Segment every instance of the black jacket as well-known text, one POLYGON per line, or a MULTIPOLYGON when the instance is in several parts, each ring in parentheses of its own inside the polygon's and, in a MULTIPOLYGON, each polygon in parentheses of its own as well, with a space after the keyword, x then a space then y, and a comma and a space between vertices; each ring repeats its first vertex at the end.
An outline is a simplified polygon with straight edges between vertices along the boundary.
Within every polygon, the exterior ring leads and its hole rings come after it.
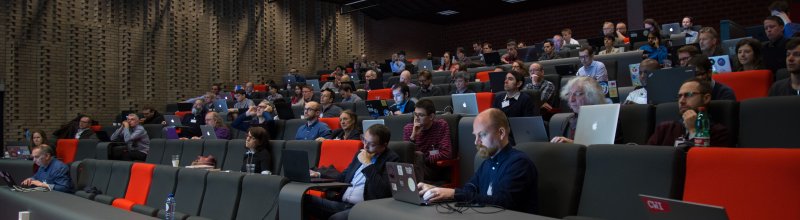
POLYGON ((241 172, 246 172, 246 164, 251 163, 255 164, 254 173, 260 173, 265 170, 268 170, 277 173, 276 171, 272 170, 272 165, 271 156, 269 150, 265 149, 257 150, 253 155, 245 153, 243 159, 243 163, 241 167, 241 172))
POLYGON ((534 99, 524 92, 520 92, 518 99, 519 100, 511 101, 508 107, 502 107, 502 104, 505 99, 506 94, 505 92, 501 92, 496 94, 493 103, 492 107, 497 108, 504 112, 507 117, 530 117, 539 115, 539 110, 534 99))
MULTIPOLYGON (((364 200, 371 200, 392 197, 391 190, 388 174, 386 171, 386 162, 399 162, 399 157, 397 154, 387 147, 385 151, 377 157, 375 164, 365 167, 362 171, 366 178, 364 189, 364 200)), ((329 176, 323 173, 323 177, 337 179, 338 182, 349 183, 351 182, 355 175, 355 171, 361 166, 361 162, 358 159, 358 152, 356 154, 348 167, 341 174, 329 176)))

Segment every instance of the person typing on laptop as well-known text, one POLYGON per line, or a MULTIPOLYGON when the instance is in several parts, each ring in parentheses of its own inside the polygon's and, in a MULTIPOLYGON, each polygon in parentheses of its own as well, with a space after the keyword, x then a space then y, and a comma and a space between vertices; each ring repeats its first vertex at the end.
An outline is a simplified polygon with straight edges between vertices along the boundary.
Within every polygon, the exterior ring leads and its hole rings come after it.
POLYGON ((303 205, 308 214, 318 219, 347 219, 350 209, 359 202, 376 199, 392 197, 388 174, 386 170, 386 162, 398 162, 400 156, 387 147, 391 135, 389 129, 385 126, 380 124, 369 127, 363 136, 362 141, 364 145, 364 149, 355 154, 349 166, 341 173, 336 172, 336 169, 330 169, 320 170, 321 172, 310 170, 310 176, 315 178, 319 177, 335 179, 339 182, 348 183, 351 185, 346 188, 342 194, 334 196, 328 196, 335 198, 328 199, 307 195, 303 197, 303 205))
POLYGON ((524 152, 514 149, 509 140, 510 129, 507 118, 503 112, 498 109, 489 109, 480 113, 475 119, 473 125, 473 132, 479 156, 485 159, 471 179, 464 186, 455 189, 438 187, 425 183, 419 183, 417 186, 423 199, 434 202, 454 199, 463 202, 497 205, 511 210, 535 214, 538 208, 537 183, 538 174, 536 166, 524 152))
MULTIPOLYGON (((669 121, 660 123, 647 142, 648 145, 660 145, 681 147, 692 146, 694 142, 692 140, 695 134, 695 125, 697 117, 697 109, 704 106, 707 110, 711 99, 711 87, 709 82, 701 79, 694 78, 686 81, 682 84, 678 93, 678 99, 679 113, 682 115, 680 120, 669 121)), ((728 129, 723 125, 719 123, 714 123, 713 117, 709 117, 712 121, 710 129, 711 141, 712 146, 729 147, 734 147, 734 143, 728 129)))
POLYGON ((416 146, 415 153, 415 167, 422 171, 425 180, 441 180, 447 170, 443 170, 436 166, 437 161, 452 159, 452 149, 449 126, 444 120, 435 118, 435 108, 434 104, 431 100, 425 99, 416 103, 415 109, 413 115, 414 121, 404 126, 403 133, 403 140, 411 142, 416 146))
POLYGON ((35 163, 39 167, 34 176, 26 179, 21 182, 21 186, 42 187, 61 192, 71 193, 72 189, 72 183, 69 174, 70 167, 54 157, 55 153, 53 148, 45 144, 33 149, 32 155, 35 163))
POLYGON ((602 90, 597 81, 590 77, 576 77, 568 81, 569 82, 561 89, 561 98, 566 100, 569 106, 574 113, 563 122, 565 123, 560 126, 565 129, 562 134, 553 134, 557 136, 550 140, 553 143, 573 143, 574 138, 577 125, 577 121, 581 106, 590 105, 605 104, 606 102, 602 90))
POLYGON ((399 83, 392 88, 392 95, 394 99, 395 103, 388 108, 393 114, 397 115, 409 113, 413 111, 415 107, 415 103, 409 99, 410 94, 410 90, 408 86, 404 83, 399 83))
POLYGON ((117 159, 126 160, 145 161, 149 151, 149 144, 150 142, 149 137, 143 126, 139 125, 139 117, 135 114, 129 114, 126 121, 122 121, 122 126, 115 131, 110 138, 113 141, 117 141, 124 142, 124 145, 120 146, 115 146, 112 150, 112 158, 117 159))

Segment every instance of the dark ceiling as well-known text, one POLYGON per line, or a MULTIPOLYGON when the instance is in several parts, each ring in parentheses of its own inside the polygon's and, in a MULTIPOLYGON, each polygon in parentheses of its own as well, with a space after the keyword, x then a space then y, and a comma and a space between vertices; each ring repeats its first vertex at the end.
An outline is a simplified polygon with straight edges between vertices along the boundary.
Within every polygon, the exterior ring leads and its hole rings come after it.
POLYGON ((322 1, 336 3, 342 5, 353 2, 359 2, 344 7, 344 11, 366 7, 360 11, 372 18, 378 20, 395 17, 421 21, 436 24, 452 24, 470 20, 479 19, 534 9, 538 7, 549 7, 560 4, 576 2, 574 1, 555 1, 546 3, 547 6, 540 1, 534 0, 528 0, 516 3, 508 3, 501 0, 320 0, 322 1), (458 14, 446 16, 437 14, 438 11, 451 10, 459 12, 458 14))

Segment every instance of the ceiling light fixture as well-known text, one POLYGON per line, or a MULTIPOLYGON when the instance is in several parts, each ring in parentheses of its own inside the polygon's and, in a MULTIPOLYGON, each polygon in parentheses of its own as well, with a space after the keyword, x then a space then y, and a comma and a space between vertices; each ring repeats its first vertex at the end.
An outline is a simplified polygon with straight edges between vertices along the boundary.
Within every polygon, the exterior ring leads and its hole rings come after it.
POLYGON ((460 13, 459 12, 451 10, 446 10, 442 11, 436 13, 438 14, 447 16, 452 15, 460 13))
POLYGON ((513 3, 511 4, 516 3, 527 1, 525 0, 501 0, 507 3, 513 3))

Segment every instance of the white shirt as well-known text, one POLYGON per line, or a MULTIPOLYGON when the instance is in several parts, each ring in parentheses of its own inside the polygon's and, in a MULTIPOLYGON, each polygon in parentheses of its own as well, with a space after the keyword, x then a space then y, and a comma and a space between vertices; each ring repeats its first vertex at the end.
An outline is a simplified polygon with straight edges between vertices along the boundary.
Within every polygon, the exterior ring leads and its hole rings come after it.
POLYGON ((354 204, 364 201, 364 190, 366 179, 365 175, 362 172, 363 169, 368 166, 362 163, 360 167, 356 170, 353 178, 350 182, 351 186, 347 188, 344 194, 343 193, 342 201, 354 204))
POLYGON ((85 131, 89 129, 89 128, 84 129, 78 128, 78 131, 76 133, 74 138, 76 139, 80 139, 81 134, 85 131))
POLYGON ((576 75, 579 76, 586 76, 594 78, 596 81, 600 82, 604 81, 608 81, 608 74, 604 64, 602 62, 596 61, 592 61, 592 62, 588 67, 584 66, 583 66, 578 70, 576 75))
POLYGON ((646 104, 647 104, 647 93, 646 89, 643 87, 632 91, 627 97, 625 101, 625 103, 646 104))
POLYGON ((563 48, 563 45, 569 45, 567 44, 575 45, 579 45, 579 43, 576 39, 572 38, 571 38, 569 42, 566 42, 566 40, 563 40, 562 46, 563 48))

